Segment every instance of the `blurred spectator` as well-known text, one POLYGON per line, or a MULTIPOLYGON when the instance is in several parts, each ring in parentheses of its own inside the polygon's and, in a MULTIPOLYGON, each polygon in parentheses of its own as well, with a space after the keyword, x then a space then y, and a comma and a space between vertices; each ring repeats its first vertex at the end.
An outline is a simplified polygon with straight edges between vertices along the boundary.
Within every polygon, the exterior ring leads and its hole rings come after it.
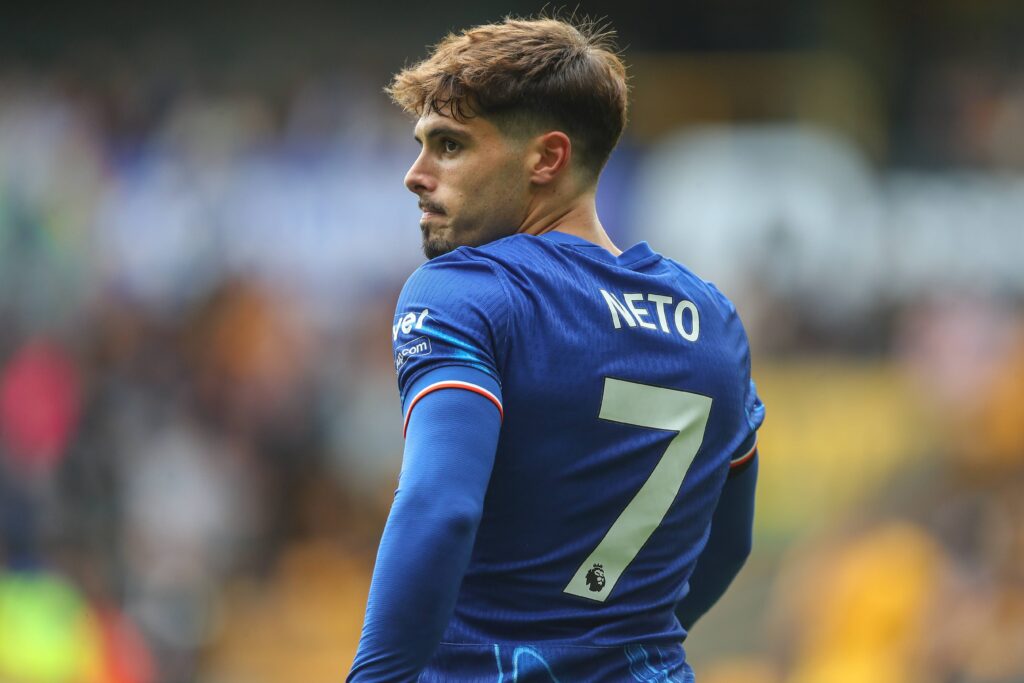
POLYGON ((13 465, 29 474, 46 473, 53 469, 65 455, 78 423, 81 402, 77 367, 71 359, 53 344, 40 340, 24 345, 0 370, 0 439, 3 443, 0 454, 6 453, 13 465))
POLYGON ((933 623, 943 618, 935 603, 947 562, 941 550, 927 534, 909 524, 893 521, 850 538, 835 539, 790 564, 792 572, 780 582, 779 613, 788 624, 792 662, 786 683, 856 683, 869 680, 884 683, 914 683, 941 680, 929 655, 928 636, 933 623))

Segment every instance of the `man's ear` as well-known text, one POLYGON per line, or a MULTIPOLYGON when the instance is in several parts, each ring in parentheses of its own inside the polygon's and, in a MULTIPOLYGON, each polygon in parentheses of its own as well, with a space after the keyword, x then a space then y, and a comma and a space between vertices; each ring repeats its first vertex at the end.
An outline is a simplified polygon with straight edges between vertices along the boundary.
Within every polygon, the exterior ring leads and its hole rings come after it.
POLYGON ((572 147, 570 139, 565 133, 558 131, 551 131, 532 139, 531 144, 531 152, 528 156, 530 182, 540 185, 546 185, 553 181, 557 176, 568 168, 572 154, 572 147))

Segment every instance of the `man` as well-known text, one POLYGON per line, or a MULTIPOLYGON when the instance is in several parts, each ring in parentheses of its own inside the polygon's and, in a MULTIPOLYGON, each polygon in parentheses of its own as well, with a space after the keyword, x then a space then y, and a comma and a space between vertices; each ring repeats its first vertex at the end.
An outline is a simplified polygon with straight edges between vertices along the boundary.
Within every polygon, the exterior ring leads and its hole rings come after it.
POLYGON ((692 681, 681 643, 690 625, 720 597, 749 553, 756 467, 755 435, 764 413, 750 380, 748 344, 734 307, 713 287, 642 242, 623 252, 612 243, 597 217, 594 198, 598 176, 626 124, 626 73, 605 32, 552 19, 508 20, 446 37, 428 59, 398 74, 388 90, 398 104, 418 117, 414 136, 422 147, 404 182, 419 198, 424 252, 430 260, 410 277, 399 299, 392 332, 407 444, 395 499, 379 548, 360 646, 348 681, 571 682, 692 681))

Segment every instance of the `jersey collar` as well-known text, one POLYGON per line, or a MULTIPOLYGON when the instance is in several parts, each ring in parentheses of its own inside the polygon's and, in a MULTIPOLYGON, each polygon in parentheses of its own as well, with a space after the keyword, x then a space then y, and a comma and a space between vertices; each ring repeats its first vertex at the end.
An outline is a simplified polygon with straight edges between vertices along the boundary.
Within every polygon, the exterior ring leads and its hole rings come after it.
POLYGON ((659 255, 650 248, 646 241, 642 241, 625 250, 617 257, 601 246, 574 235, 558 231, 551 231, 538 236, 544 239, 556 243, 585 249, 588 256, 613 264, 621 266, 631 266, 659 255))

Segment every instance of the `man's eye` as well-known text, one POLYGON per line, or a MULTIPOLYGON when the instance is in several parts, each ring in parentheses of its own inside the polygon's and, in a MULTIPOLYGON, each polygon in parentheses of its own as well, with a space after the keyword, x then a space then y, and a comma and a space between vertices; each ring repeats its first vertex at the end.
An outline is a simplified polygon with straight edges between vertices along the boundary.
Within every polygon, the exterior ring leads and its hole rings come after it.
POLYGON ((459 146, 455 141, 448 139, 442 140, 443 150, 447 153, 452 153, 458 150, 459 146))

